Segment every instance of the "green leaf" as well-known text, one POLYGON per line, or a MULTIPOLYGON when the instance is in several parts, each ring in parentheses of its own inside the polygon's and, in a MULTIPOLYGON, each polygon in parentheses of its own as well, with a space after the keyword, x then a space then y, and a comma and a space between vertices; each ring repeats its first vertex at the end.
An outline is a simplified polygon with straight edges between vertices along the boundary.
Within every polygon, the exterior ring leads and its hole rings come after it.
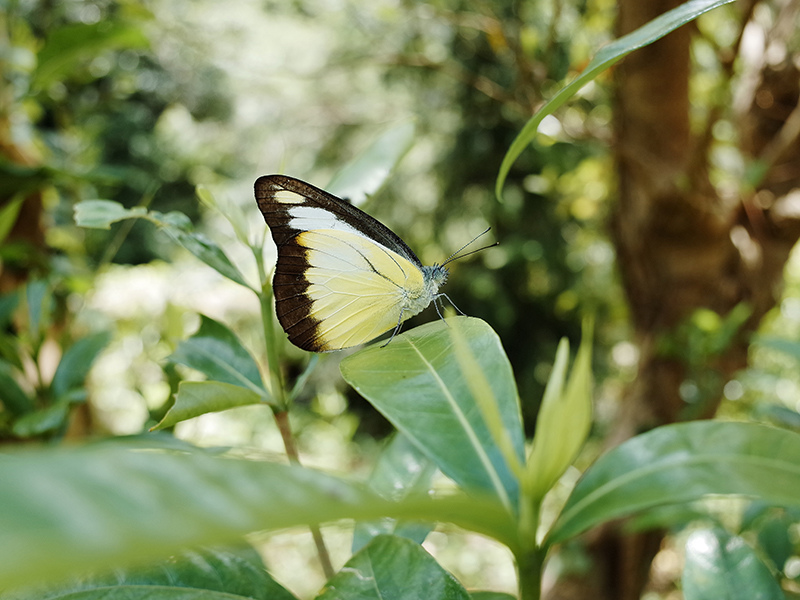
POLYGON ((126 208, 121 204, 115 201, 103 200, 86 200, 76 204, 74 208, 74 220, 78 226, 87 228, 104 229, 110 229, 111 224, 125 219, 146 217, 148 211, 143 207, 126 208))
POLYGON ((182 364, 205 374, 209 379, 242 387, 251 391, 268 401, 270 396, 264 387, 258 366, 251 354, 241 343, 234 333, 224 325, 206 316, 201 315, 201 326, 194 335, 180 343, 173 354, 168 358, 173 362, 182 364))
POLYGON ((719 528, 696 530, 689 537, 686 544, 685 565, 682 579, 684 600, 785 600, 786 596, 765 564, 761 562, 752 548, 740 537, 734 536, 719 528))
MULTIPOLYGON (((489 491, 511 512, 517 509, 518 481, 495 441, 453 351, 453 342, 447 323, 438 321, 414 329, 397 337, 386 347, 374 345, 344 359, 340 365, 343 377, 448 476, 465 489, 489 491)), ((524 450, 524 439, 516 389, 510 364, 494 331, 482 320, 456 316, 463 337, 491 389, 508 440, 521 462, 524 450)))
POLYGON ((171 427, 182 421, 209 413, 221 411, 236 407, 262 403, 262 395, 247 388, 217 381, 194 382, 184 381, 179 384, 178 392, 175 396, 175 402, 160 422, 150 430, 159 430, 171 427))
POLYGON ((470 597, 474 600, 517 600, 515 596, 506 593, 490 591, 470 591, 470 597))
POLYGON ((16 370, 11 364, 0 358, 0 397, 3 407, 15 415, 21 415, 31 411, 34 409, 33 401, 17 382, 15 376, 16 370))
POLYGON ((382 600, 388 598, 423 598, 427 600, 469 600, 469 595, 457 580, 440 566, 420 545, 401 537, 383 535, 376 538, 347 562, 342 570, 328 582, 317 600, 382 600))
POLYGON ((79 203, 75 206, 74 217, 77 225, 84 227, 108 229, 112 223, 129 218, 145 218, 155 224, 192 254, 227 278, 248 288, 253 289, 246 281, 241 273, 217 244, 199 232, 194 231, 194 226, 185 214, 175 211, 166 214, 155 211, 148 212, 143 206, 127 209, 118 203, 105 200, 92 200, 79 203))
POLYGON ((156 223, 171 237, 196 257, 229 279, 249 289, 254 289, 247 282, 239 270, 230 260, 221 248, 214 242, 195 230, 190 220, 185 214, 175 211, 165 214, 152 211, 149 216, 156 223))
POLYGON ((22 204, 26 197, 22 194, 18 194, 4 204, 0 210, 0 243, 4 242, 16 221, 22 204))
POLYGON ((221 205, 207 186, 201 184, 196 186, 195 193, 198 198, 205 206, 221 214, 231 225, 238 240, 247 247, 249 242, 247 233, 249 229, 249 223, 243 212, 239 206, 230 202, 221 205))
POLYGON ((18 419, 13 425, 12 430, 15 435, 21 438, 28 438, 59 430, 65 427, 68 419, 71 402, 68 400, 62 400, 28 413, 18 419))
POLYGON ((528 121, 512 143, 503 159, 496 182, 495 194, 499 200, 502 196, 502 190, 507 176, 514 162, 536 136, 538 127, 544 117, 553 113, 584 86, 624 57, 635 50, 650 44, 706 12, 732 2, 734 0, 691 0, 665 13, 634 31, 601 48, 580 75, 563 88, 552 98, 528 121))
POLYGON ((364 152, 338 172, 326 188, 330 193, 346 199, 355 205, 360 205, 383 185, 394 167, 410 148, 414 139, 415 129, 414 123, 406 121, 390 129, 383 134, 364 152))
MULTIPOLYGON (((398 500, 414 493, 423 494, 429 490, 436 468, 434 464, 404 436, 400 433, 396 433, 381 453, 368 480, 368 487, 384 498, 398 500)), ((381 534, 391 534, 409 539, 417 543, 422 543, 432 528, 431 524, 403 523, 390 518, 374 522, 358 522, 355 528, 352 549, 353 553, 365 546, 371 539, 381 534)))
POLYGON ((589 433, 592 419, 592 383, 591 360, 592 347, 591 324, 584 327, 583 338, 568 382, 564 389, 564 380, 569 349, 567 340, 563 339, 559 345, 553 371, 547 385, 537 420, 536 432, 526 470, 526 485, 528 493, 533 500, 539 501, 558 480, 575 459, 589 433))
POLYGON ((79 573, 163 559, 189 547, 238 543, 244 534, 258 530, 275 529, 354 518, 374 519, 386 516, 432 522, 445 521, 487 535, 513 546, 516 534, 514 523, 496 500, 456 493, 440 498, 408 498, 396 503, 382 499, 361 486, 342 479, 298 467, 214 456, 204 452, 153 447, 140 443, 112 441, 75 449, 48 449, 0 455, 0 586, 4 590, 43 583, 79 573))
POLYGON ((99 354, 109 344, 111 337, 110 332, 100 332, 78 340, 64 352, 54 375, 51 385, 52 393, 57 400, 75 388, 82 387, 92 365, 99 354))
POLYGON ((36 588, 4 595, 5 600, 91 599, 114 598, 188 598, 195 600, 210 598, 233 600, 237 598, 259 600, 295 600, 294 596, 273 580, 266 570, 257 552, 249 546, 235 549, 207 549, 183 552, 160 564, 129 570, 116 569, 113 574, 45 588, 36 588))
POLYGON ((692 501, 709 494, 738 494, 760 498, 768 503, 784 506, 800 506, 800 434, 751 423, 700 421, 663 426, 629 440, 598 459, 585 473, 577 484, 548 536, 547 544, 559 543, 605 521, 629 515, 652 507, 692 501))
POLYGON ((148 43, 147 39, 139 26, 106 20, 93 24, 72 24, 61 27, 50 32, 44 45, 38 53, 38 63, 32 78, 32 88, 43 89, 55 82, 68 78, 81 62, 89 60, 108 49, 139 48, 147 47, 148 43))
POLYGON ((26 286, 26 297, 28 312, 28 324, 30 335, 37 339, 49 321, 52 298, 49 293, 49 287, 47 282, 43 280, 36 280, 29 282, 26 286))

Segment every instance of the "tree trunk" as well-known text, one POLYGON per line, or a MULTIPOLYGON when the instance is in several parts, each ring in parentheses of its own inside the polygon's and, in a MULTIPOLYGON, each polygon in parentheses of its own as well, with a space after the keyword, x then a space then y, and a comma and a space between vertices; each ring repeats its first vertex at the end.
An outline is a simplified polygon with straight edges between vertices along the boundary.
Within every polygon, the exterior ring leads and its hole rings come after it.
MULTIPOLYGON (((784 265, 800 231, 800 182, 798 74, 789 57, 776 66, 758 65, 750 102, 734 121, 740 126, 740 148, 746 159, 763 161, 766 173, 754 191, 741 184, 739 195, 721 196, 709 182, 708 169, 712 127, 734 97, 730 85, 736 48, 720 63, 728 77, 727 101, 708 110, 708 123, 695 135, 690 128, 690 40, 695 31, 691 24, 628 56, 616 69, 615 152, 618 176, 618 198, 611 228, 640 354, 638 376, 628 390, 608 441, 610 447, 655 426, 680 420, 714 416, 725 382, 747 363, 747 338, 779 296, 784 265), (709 309, 721 317, 744 313, 738 333, 718 349, 699 353, 687 345, 679 330, 700 309, 709 309)), ((561 579, 547 595, 549 599, 637 600, 648 583, 651 562, 661 546, 662 531, 624 535, 618 522, 588 533, 584 541, 593 566, 588 573, 561 579)), ((618 33, 622 36, 682 2, 677 0, 619 0, 618 33)), ((742 32, 754 6, 742 6, 742 32)))

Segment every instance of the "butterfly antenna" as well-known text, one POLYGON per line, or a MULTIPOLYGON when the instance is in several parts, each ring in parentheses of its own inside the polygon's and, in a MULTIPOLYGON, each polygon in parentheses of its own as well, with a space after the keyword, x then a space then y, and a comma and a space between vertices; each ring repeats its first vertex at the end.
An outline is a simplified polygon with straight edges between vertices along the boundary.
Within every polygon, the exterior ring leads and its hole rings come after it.
POLYGON ((489 248, 499 245, 499 241, 494 243, 460 255, 462 251, 481 237, 490 231, 491 227, 489 227, 481 233, 448 257, 440 266, 444 266, 449 263, 457 259, 463 258, 489 248))

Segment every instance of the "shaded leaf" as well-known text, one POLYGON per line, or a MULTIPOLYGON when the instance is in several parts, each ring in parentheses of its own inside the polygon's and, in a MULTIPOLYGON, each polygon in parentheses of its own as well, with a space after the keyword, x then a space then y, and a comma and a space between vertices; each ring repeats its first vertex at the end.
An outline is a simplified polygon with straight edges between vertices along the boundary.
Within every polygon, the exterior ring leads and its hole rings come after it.
POLYGON ((401 537, 382 535, 377 537, 348 561, 340 572, 330 579, 316 600, 384 600, 388 598, 423 598, 427 600, 469 600, 469 595, 457 580, 440 566, 420 545, 401 537))
POLYGON ((682 577, 683 593, 685 600, 785 600, 785 596, 769 570, 742 538, 734 536, 719 528, 696 530, 689 537, 686 544, 684 571, 682 577))
POLYGON ((188 381, 182 381, 179 385, 174 404, 168 411, 162 420, 150 430, 158 430, 168 428, 182 421, 209 413, 221 411, 236 407, 262 403, 261 395, 247 388, 217 381, 194 382, 188 381))
POLYGON ((784 506, 800 506, 800 434, 751 423, 700 421, 663 426, 629 440, 598 459, 584 474, 577 484, 548 536, 547 543, 558 543, 603 522, 657 506, 692 501, 709 494, 738 494, 757 497, 769 503, 784 506))
MULTIPOLYGON (((369 487, 383 498, 398 500, 412 493, 423 494, 429 491, 432 479, 436 472, 436 466, 401 433, 396 433, 381 453, 367 482, 369 487)), ((381 534, 391 534, 409 539, 417 543, 422 543, 432 528, 431 524, 399 522, 393 519, 385 519, 378 521, 356 523, 351 551, 355 552, 364 546, 373 538, 381 534)))
POLYGON ((0 359, 0 401, 2 401, 3 407, 16 415, 21 415, 33 410, 34 406, 33 401, 25 391, 19 385, 14 375, 16 371, 12 365, 3 359, 0 359))
MULTIPOLYGON (((511 511, 516 510, 518 498, 518 480, 507 465, 502 451, 495 442, 453 352, 453 342, 447 325, 438 320, 398 336, 386 347, 372 346, 344 359, 341 364, 342 376, 449 477, 468 490, 483 490, 492 493, 511 511)), ((494 331, 482 320, 464 317, 456 317, 469 350, 476 357, 498 403, 498 410, 509 441, 521 462, 524 442, 516 388, 510 364, 494 331)))
POLYGON ((71 402, 68 400, 62 400, 44 407, 27 413, 14 422, 12 430, 15 435, 22 438, 32 437, 59 430, 65 427, 69 414, 71 402))
POLYGON ((552 98, 528 121, 512 143, 503 159, 496 182, 495 192, 498 199, 502 197, 502 190, 507 176, 514 162, 536 136, 539 125, 544 117, 553 113, 584 86, 631 52, 650 44, 706 12, 732 2, 734 0, 690 0, 665 13, 634 31, 601 48, 580 75, 563 88, 552 98))
POLYGON ((265 568, 258 553, 250 546, 236 549, 209 549, 183 552, 159 564, 130 570, 115 570, 112 575, 96 577, 74 583, 68 583, 43 589, 37 588, 4 595, 7 600, 46 600, 59 598, 108 598, 110 593, 115 598, 220 598, 247 598, 257 600, 294 600, 294 596, 273 580, 265 568))
POLYGON ((169 359, 173 362, 182 364, 205 374, 209 379, 245 388, 257 394, 267 402, 269 396, 263 384, 258 366, 251 354, 241 343, 235 334, 223 324, 201 314, 201 325, 197 332, 189 338, 181 342, 169 359))
POLYGON ((82 387, 92 365, 99 354, 109 344, 111 337, 110 332, 100 332, 78 340, 69 347, 64 353, 55 372, 51 385, 52 392, 56 399, 63 397, 72 389, 82 387))

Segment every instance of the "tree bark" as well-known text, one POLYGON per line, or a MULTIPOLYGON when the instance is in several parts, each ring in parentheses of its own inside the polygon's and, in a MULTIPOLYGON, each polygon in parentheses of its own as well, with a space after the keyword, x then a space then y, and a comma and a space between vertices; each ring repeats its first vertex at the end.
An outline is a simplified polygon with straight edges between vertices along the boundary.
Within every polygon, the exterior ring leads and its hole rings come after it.
MULTIPOLYGON (((728 103, 709 107, 707 125, 695 134, 690 127, 690 41, 696 30, 690 24, 627 57, 616 69, 615 154, 618 177, 618 196, 611 230, 640 353, 638 376, 627 392, 607 444, 612 446, 655 426, 680 420, 713 416, 722 396, 722 388, 735 372, 747 365, 747 339, 779 296, 784 266, 800 233, 800 110, 798 106, 798 73, 788 56, 777 66, 762 65, 749 103, 735 121, 740 127, 742 155, 764 163, 764 175, 754 190, 742 185, 739 195, 722 196, 709 182, 709 151, 714 123, 727 108, 734 93, 728 85, 728 103), (708 309, 725 318, 737 306, 747 307, 746 318, 736 336, 721 350, 693 357, 677 331, 698 309, 708 309)), ((664 532, 656 531, 625 535, 619 523, 609 523, 583 538, 593 567, 586 573, 561 580, 546 595, 547 599, 637 600, 648 583, 651 562, 660 547, 664 532)), ((619 0, 618 33, 622 36, 679 4, 680 0, 619 0)), ((720 63, 731 76, 736 47, 720 63)), ((742 10, 742 32, 753 7, 753 1, 742 10)))

